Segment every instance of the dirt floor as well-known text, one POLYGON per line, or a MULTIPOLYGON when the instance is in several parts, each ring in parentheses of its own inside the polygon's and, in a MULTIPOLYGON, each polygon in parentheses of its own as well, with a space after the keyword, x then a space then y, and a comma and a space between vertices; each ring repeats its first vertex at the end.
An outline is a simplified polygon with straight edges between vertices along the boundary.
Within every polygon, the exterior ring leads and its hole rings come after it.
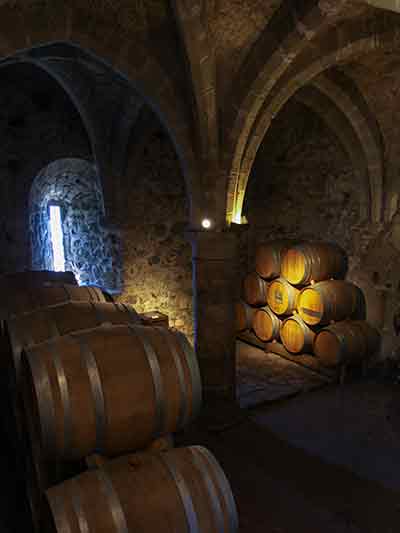
POLYGON ((203 444, 212 451, 222 465, 231 484, 238 508, 241 533, 398 533, 400 525, 400 386, 364 381, 342 385, 321 383, 315 374, 303 372, 284 362, 265 357, 260 353, 244 349, 238 359, 239 383, 244 409, 228 404, 224 407, 206 409, 201 419, 178 438, 177 444, 203 444))
MULTIPOLYGON (((238 510, 241 533, 398 533, 400 525, 400 386, 364 380, 343 385, 328 382, 316 374, 275 356, 265 356, 262 351, 242 347, 238 357, 238 382, 242 408, 230 402, 207 405, 197 421, 176 437, 176 446, 200 444, 209 448, 220 462, 231 484, 238 510)), ((2 504, 5 527, 0 522, 0 533, 29 532, 27 527, 15 529, 14 512, 21 512, 21 502, 11 483, 15 477, 15 464, 11 461, 12 451, 4 449, 0 459, 5 487, 2 504)))

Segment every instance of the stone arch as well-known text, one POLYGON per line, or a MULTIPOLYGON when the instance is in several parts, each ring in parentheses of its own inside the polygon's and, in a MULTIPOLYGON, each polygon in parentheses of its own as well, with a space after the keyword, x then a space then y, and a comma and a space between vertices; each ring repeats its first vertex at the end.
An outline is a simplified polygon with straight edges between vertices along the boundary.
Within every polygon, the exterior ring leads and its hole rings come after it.
MULTIPOLYGON (((193 149, 191 125, 187 110, 180 103, 183 99, 177 97, 177 86, 160 65, 150 47, 144 44, 144 39, 133 32, 132 35, 116 21, 104 15, 106 9, 92 10, 88 7, 75 7, 60 3, 46 3, 36 4, 16 9, 7 4, 0 7, 0 30, 2 34, 0 45, 0 56, 6 58, 17 54, 21 56, 33 47, 42 47, 49 43, 70 43, 85 50, 104 61, 133 85, 148 104, 156 113, 171 136, 181 163, 186 182, 191 209, 191 223, 195 226, 200 224, 204 203, 202 196, 201 176, 193 149)), ((119 12, 112 15, 120 16, 119 12)))
POLYGON ((230 181, 228 188, 228 200, 227 217, 228 223, 232 218, 238 176, 245 146, 254 124, 266 98, 275 85, 302 51, 307 48, 316 35, 325 29, 346 3, 347 0, 320 2, 315 0, 299 3, 295 6, 293 2, 284 0, 267 25, 251 50, 232 84, 233 89, 228 99, 229 107, 225 110, 227 139, 224 159, 230 181))
POLYGON ((65 253, 65 269, 73 271, 80 285, 97 285, 112 293, 119 293, 122 289, 122 275, 121 244, 117 235, 104 228, 104 201, 100 182, 96 168, 93 164, 81 159, 68 158, 54 161, 45 167, 37 176, 32 184, 29 202, 29 221, 31 241, 32 265, 33 269, 43 269, 54 270, 54 265, 49 222, 49 205, 55 203, 61 207, 63 238, 65 253))
MULTIPOLYGON (((296 92, 300 88, 306 85, 323 72, 341 62, 345 62, 352 58, 372 50, 382 48, 389 43, 396 43, 396 34, 392 27, 373 27, 371 32, 366 34, 365 28, 356 28, 349 26, 342 29, 340 39, 335 28, 321 40, 319 48, 316 42, 311 54, 311 62, 307 51, 299 58, 298 62, 294 62, 282 78, 270 92, 269 100, 264 100, 261 110, 253 121, 252 131, 248 136, 245 144, 240 146, 234 157, 234 166, 231 167, 227 193, 227 221, 231 222, 234 212, 240 212, 248 176, 259 146, 273 119, 282 107, 296 92), (324 41, 329 43, 329 48, 322 46, 324 41), (339 49, 336 43, 341 43, 339 49)), ((375 133, 376 122, 371 121, 371 116, 367 117, 352 103, 341 93, 340 98, 340 107, 347 108, 346 112, 359 136, 369 160, 371 198, 375 199, 371 212, 372 221, 380 222, 382 216, 383 196, 383 151, 379 141, 380 135, 375 133)))

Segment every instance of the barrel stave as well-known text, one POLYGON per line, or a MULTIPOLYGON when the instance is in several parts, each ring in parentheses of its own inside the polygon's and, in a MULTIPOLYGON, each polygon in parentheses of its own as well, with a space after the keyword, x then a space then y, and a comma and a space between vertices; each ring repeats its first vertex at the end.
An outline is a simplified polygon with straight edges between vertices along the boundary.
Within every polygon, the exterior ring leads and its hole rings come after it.
POLYGON ((162 524, 164 533, 182 533, 202 531, 224 533, 237 533, 238 525, 236 508, 230 487, 220 466, 209 451, 201 447, 194 447, 176 449, 157 454, 138 454, 120 457, 107 463, 101 468, 86 472, 47 491, 49 533, 60 533, 66 529, 71 533, 81 533, 85 531, 107 531, 119 533, 131 531, 145 531, 149 533, 158 533, 162 524))
POLYGON ((31 387, 35 390, 33 396, 25 393, 25 407, 33 417, 31 402, 38 406, 41 429, 39 437, 43 447, 45 456, 55 460, 75 460, 95 452, 110 456, 127 451, 141 448, 159 436, 176 431, 185 424, 198 412, 200 401, 200 380, 196 359, 190 345, 181 338, 181 334, 164 328, 134 326, 111 326, 66 336, 33 347, 23 354, 23 364, 25 371, 24 390, 31 387))

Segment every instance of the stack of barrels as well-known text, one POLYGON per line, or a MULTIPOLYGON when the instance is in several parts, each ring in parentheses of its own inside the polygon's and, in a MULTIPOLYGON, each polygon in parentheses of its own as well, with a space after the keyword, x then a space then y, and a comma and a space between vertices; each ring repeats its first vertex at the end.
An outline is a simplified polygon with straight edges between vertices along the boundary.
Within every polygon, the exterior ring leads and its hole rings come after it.
POLYGON ((213 455, 203 447, 173 448, 172 434, 185 427, 199 412, 201 405, 201 381, 196 357, 190 344, 180 331, 146 324, 130 304, 115 303, 97 287, 79 287, 70 273, 27 272, 0 277, 0 289, 7 293, 7 299, 1 309, 4 389, 3 423, 15 449, 19 475, 18 514, 24 500, 35 531, 56 533, 71 532, 115 533, 132 531, 207 532, 235 533, 238 529, 236 509, 228 481, 213 455))
POLYGON ((256 251, 256 269, 245 277, 243 284, 243 299, 235 304, 237 333, 252 329, 259 340, 266 343, 281 342, 289 354, 312 354, 318 358, 322 366, 334 368, 344 364, 363 361, 376 352, 379 344, 379 333, 365 321, 366 309, 365 299, 360 288, 345 279, 347 268, 347 257, 343 250, 335 244, 322 242, 307 242, 295 243, 282 240, 278 240, 259 245, 256 251))

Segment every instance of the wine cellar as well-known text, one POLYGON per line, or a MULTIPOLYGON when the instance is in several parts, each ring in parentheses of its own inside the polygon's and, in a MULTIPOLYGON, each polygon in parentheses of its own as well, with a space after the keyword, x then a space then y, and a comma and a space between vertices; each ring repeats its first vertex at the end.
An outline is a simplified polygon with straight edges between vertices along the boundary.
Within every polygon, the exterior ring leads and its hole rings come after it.
POLYGON ((95 287, 77 286, 71 273, 34 271, 2 277, 1 281, 8 294, 7 303, 2 309, 3 401, 7 403, 7 429, 19 483, 16 495, 20 509, 19 528, 30 522, 36 532, 80 531, 83 523, 89 528, 131 528, 157 532, 160 516, 165 516, 173 531, 186 531, 189 507, 199 531, 209 529, 216 522, 229 533, 237 532, 237 512, 229 484, 222 469, 210 451, 200 446, 175 448, 172 435, 185 427, 200 413, 202 392, 200 373, 193 349, 184 334, 169 328, 154 311, 154 322, 150 324, 149 313, 142 318, 130 304, 114 303, 111 297, 95 287), (154 492, 155 485, 160 493, 150 500, 145 493, 154 492), (142 499, 137 501, 133 494, 141 494, 142 499), (138 510, 148 505, 146 514, 138 510))
POLYGON ((400 6, 397 0, 49 0, 4 0, 0 2, 0 200, 0 399, 0 469, 4 488, 0 502, 0 533, 395 533, 400 522, 400 177, 400 6))

